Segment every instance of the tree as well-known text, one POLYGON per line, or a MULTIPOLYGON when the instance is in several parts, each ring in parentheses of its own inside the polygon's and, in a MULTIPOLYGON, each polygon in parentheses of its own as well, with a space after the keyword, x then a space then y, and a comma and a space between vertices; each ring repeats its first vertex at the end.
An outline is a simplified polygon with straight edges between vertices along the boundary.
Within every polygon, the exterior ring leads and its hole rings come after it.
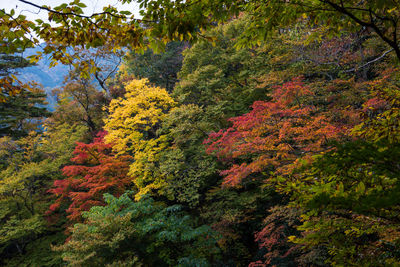
POLYGON ((51 120, 60 124, 67 123, 72 125, 78 123, 86 126, 92 135, 94 135, 100 130, 103 125, 103 117, 106 115, 102 108, 107 105, 109 101, 105 97, 104 93, 98 91, 91 82, 90 79, 80 78, 79 76, 79 72, 70 72, 68 76, 65 79, 64 86, 59 89, 55 89, 51 92, 56 96, 58 105, 57 105, 52 117, 51 120))
POLYGON ((25 67, 29 65, 29 62, 21 56, 15 55, 17 53, 23 52, 26 48, 33 47, 38 41, 36 38, 30 39, 34 23, 27 20, 25 16, 21 15, 14 17, 15 13, 13 10, 9 15, 4 10, 0 10, 0 23, 2 26, 0 33, 0 101, 4 102, 6 96, 13 96, 19 93, 21 90, 30 88, 29 84, 24 84, 19 81, 14 74, 16 68, 25 67))
MULTIPOLYGON (((321 24, 328 26, 331 32, 336 34, 343 28, 352 31, 358 31, 363 27, 373 32, 396 53, 400 59, 399 37, 398 8, 396 1, 367 1, 353 0, 344 2, 336 0, 310 0, 282 1, 278 0, 268 1, 232 1, 232 0, 184 2, 168 0, 159 1, 151 0, 139 0, 142 18, 136 18, 128 11, 120 11, 110 6, 104 7, 103 12, 85 16, 82 9, 86 6, 78 0, 52 8, 48 6, 40 6, 26 0, 18 0, 34 7, 48 12, 50 21, 57 22, 57 26, 38 20, 35 25, 22 16, 14 18, 11 11, 9 15, 3 11, 1 16, 8 28, 17 32, 35 32, 38 36, 49 42, 45 53, 52 53, 55 60, 62 59, 66 45, 93 47, 97 47, 105 44, 108 36, 112 36, 114 47, 130 46, 138 48, 143 48, 145 44, 150 44, 154 47, 162 46, 160 41, 166 42, 179 39, 194 40, 204 36, 198 29, 208 29, 214 26, 216 22, 225 22, 241 12, 251 14, 251 27, 242 36, 240 44, 255 44, 262 40, 278 27, 286 27, 302 20, 311 25, 321 24)), ((21 48, 24 41, 29 44, 38 43, 37 39, 30 40, 23 34, 7 35, 6 41, 14 43, 17 48, 21 48)), ((128 3, 133 1, 122 1, 128 3)))
POLYGON ((131 200, 128 192, 117 199, 108 193, 104 195, 106 205, 94 207, 83 214, 86 222, 77 224, 71 229, 72 233, 70 240, 56 249, 62 251, 64 260, 70 265, 83 265, 87 266, 110 265, 136 266, 140 265, 157 266, 208 266, 218 255, 218 248, 216 244, 216 233, 206 225, 196 226, 190 216, 185 213, 179 205, 164 207, 147 196, 136 202, 131 200))
POLYGON ((399 119, 400 115, 399 111, 400 103, 400 97, 398 89, 399 69, 397 68, 388 68, 378 77, 369 83, 370 90, 371 94, 368 100, 363 104, 363 108, 361 112, 362 122, 354 127, 353 133, 357 136, 372 142, 378 142, 382 140, 385 140, 391 143, 397 143, 400 141, 399 136, 399 119))
POLYGON ((8 54, 4 54, 0 53, 0 136, 13 136, 14 138, 27 135, 30 131, 39 130, 38 123, 39 125, 41 120, 50 115, 50 113, 45 109, 46 101, 46 96, 43 90, 38 85, 33 82, 26 84, 21 83, 15 76, 18 69, 26 67, 30 65, 28 61, 22 57, 8 54), (2 88, 4 86, 7 88, 2 88))
POLYGON ((222 172, 225 177, 223 185, 240 186, 244 178, 250 178, 253 174, 272 171, 282 175, 288 174, 293 167, 298 164, 300 159, 310 159, 312 154, 320 152, 327 149, 328 141, 338 137, 341 130, 330 122, 328 117, 317 110, 315 106, 302 104, 302 99, 314 93, 298 78, 276 87, 272 94, 272 100, 267 102, 257 101, 253 104, 251 112, 231 119, 233 126, 225 130, 221 130, 216 133, 211 133, 205 142, 209 153, 215 153, 220 159, 234 162, 231 168, 222 172))
POLYGON ((78 143, 74 151, 75 157, 70 160, 77 165, 70 165, 63 167, 62 172, 66 178, 54 181, 54 188, 48 190, 56 197, 56 201, 50 206, 48 213, 50 214, 65 206, 69 206, 65 211, 70 214, 67 216, 70 221, 75 222, 80 221, 82 211, 87 211, 93 206, 103 205, 102 199, 103 193, 109 193, 118 196, 122 194, 128 187, 132 181, 127 175, 130 162, 130 156, 122 156, 116 157, 112 152, 112 145, 104 143, 103 139, 106 132, 100 132, 91 144, 78 143))
POLYGON ((249 106, 256 100, 265 99, 266 88, 258 86, 257 79, 269 71, 269 63, 267 59, 267 54, 260 47, 253 50, 248 48, 236 49, 237 39, 241 34, 247 30, 248 17, 243 17, 231 21, 225 25, 221 25, 207 32, 207 36, 212 36, 215 43, 205 42, 199 42, 183 52, 184 57, 182 67, 178 75, 179 81, 175 87, 172 94, 181 104, 195 104, 205 109, 206 113, 216 118, 209 118, 214 121, 220 120, 222 126, 226 125, 226 119, 230 117, 239 115, 249 110, 249 106))
POLYGON ((72 64, 74 80, 83 80, 87 80, 98 90, 100 87, 105 97, 110 97, 110 91, 108 85, 109 82, 117 72, 122 61, 122 57, 125 53, 124 51, 111 48, 106 45, 90 49, 85 49, 81 47, 74 47, 72 51, 70 66, 72 64))
POLYGON ((177 74, 181 68, 183 59, 182 52, 188 45, 183 42, 171 42, 166 45, 165 52, 158 54, 154 53, 151 49, 148 49, 142 54, 131 52, 126 55, 125 64, 128 73, 132 73, 136 77, 140 79, 146 78, 153 84, 160 87, 165 88, 168 92, 172 92, 176 82, 178 81, 177 74))
POLYGON ((198 206, 204 197, 204 193, 209 187, 214 185, 219 179, 217 172, 217 166, 218 164, 212 156, 206 154, 202 141, 207 136, 207 132, 216 129, 214 122, 208 121, 204 109, 192 104, 188 105, 182 105, 171 110, 164 118, 159 131, 159 135, 166 135, 168 142, 168 146, 163 150, 159 152, 158 171, 162 177, 165 177, 166 184, 165 193, 170 199, 193 208, 198 206))
POLYGON ((292 236, 290 240, 307 247, 325 246, 329 254, 327 262, 334 265, 397 265, 400 260, 396 248, 399 243, 399 231, 397 210, 399 206, 398 199, 399 185, 395 177, 399 170, 391 159, 398 157, 399 149, 397 144, 373 143, 358 141, 337 146, 335 151, 319 156, 314 164, 301 170, 299 178, 295 180, 291 190, 293 194, 294 205, 301 207, 304 211, 302 218, 302 224, 297 228, 303 232, 296 237, 292 236))
POLYGON ((397 247, 400 241, 399 236, 398 212, 399 204, 399 185, 397 177, 400 170, 398 165, 394 162, 399 156, 399 138, 398 117, 399 97, 397 83, 399 73, 388 70, 386 74, 370 82, 372 94, 369 100, 365 103, 361 112, 363 121, 351 130, 356 138, 350 142, 341 143, 336 145, 334 150, 327 153, 316 156, 313 164, 304 166, 296 171, 292 177, 291 184, 286 186, 287 192, 292 192, 293 205, 303 209, 302 224, 298 228, 302 233, 296 237, 292 235, 291 240, 306 247, 325 246, 329 252, 328 263, 335 265, 398 265, 400 260, 397 247))
POLYGON ((42 89, 36 88, 35 89, 31 88, 30 90, 23 90, 17 95, 11 96, 7 94, 3 94, 5 101, 0 103, 0 136, 8 136, 17 137, 26 136, 31 131, 40 131, 40 124, 43 120, 43 119, 51 114, 45 107, 46 101, 46 95, 42 89))
POLYGON ((105 121, 105 129, 108 133, 105 139, 108 142, 115 142, 114 149, 118 152, 122 153, 139 150, 142 143, 152 139, 157 136, 156 132, 159 127, 163 117, 175 104, 174 100, 169 96, 165 89, 148 85, 148 80, 143 79, 141 80, 133 80, 127 83, 125 87, 126 93, 124 97, 112 100, 108 110, 110 115, 105 121))
POLYGON ((157 131, 161 125, 163 119, 166 115, 176 104, 174 100, 169 96, 165 89, 148 85, 147 79, 129 81, 126 85, 126 93, 124 97, 112 100, 110 104, 109 111, 110 115, 105 121, 105 129, 108 133, 105 138, 106 142, 114 144, 113 149, 120 154, 131 154, 134 160, 130 167, 129 175, 131 176, 138 190, 137 198, 153 190, 159 190, 164 188, 166 183, 165 178, 158 174, 158 163, 161 151, 166 148, 168 144, 166 136, 158 136, 157 131))
POLYGON ((0 155, 1 159, 0 170, 0 220, 1 224, 0 246, 1 264, 7 265, 8 260, 18 262, 17 257, 11 258, 17 255, 20 261, 17 265, 30 263, 34 265, 48 266, 49 262, 57 262, 58 254, 51 254, 48 246, 45 251, 36 249, 33 244, 50 242, 49 240, 58 241, 64 237, 54 236, 57 227, 49 227, 46 222, 44 214, 50 202, 46 191, 54 180, 61 177, 60 167, 67 163, 72 153, 74 143, 80 139, 85 129, 81 127, 61 125, 54 127, 47 123, 45 133, 32 132, 27 136, 14 141, 9 137, 0 138, 0 155), (28 254, 31 258, 26 258, 28 254), (42 253, 41 257, 37 257, 42 253))
POLYGON ((266 209, 276 203, 276 195, 269 189, 261 189, 259 182, 247 185, 246 190, 229 187, 222 188, 217 182, 215 186, 209 188, 199 208, 200 212, 199 216, 208 224, 214 228, 221 236, 218 243, 223 253, 223 262, 229 265, 238 266, 248 265, 258 254, 258 246, 253 237, 266 213, 266 209))

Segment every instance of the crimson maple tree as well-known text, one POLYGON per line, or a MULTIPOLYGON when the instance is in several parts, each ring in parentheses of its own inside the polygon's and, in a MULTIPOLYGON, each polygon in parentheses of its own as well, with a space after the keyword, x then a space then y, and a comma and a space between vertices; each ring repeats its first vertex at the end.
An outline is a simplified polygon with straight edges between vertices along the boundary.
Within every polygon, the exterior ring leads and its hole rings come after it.
POLYGON ((302 160, 310 160, 312 154, 328 148, 328 141, 337 138, 344 130, 332 123, 328 115, 320 111, 318 107, 303 101, 314 94, 303 82, 302 78, 298 77, 280 86, 276 86, 272 91, 270 101, 254 101, 251 112, 230 119, 233 125, 229 128, 215 133, 211 133, 205 142, 208 153, 214 153, 220 160, 231 162, 232 166, 228 169, 221 172, 224 177, 223 185, 238 186, 244 179, 252 174, 260 173, 271 166, 277 175, 288 174, 302 160))
POLYGON ((121 196, 131 183, 131 179, 127 176, 131 157, 126 155, 116 157, 112 150, 112 144, 105 144, 103 139, 106 134, 104 131, 99 133, 92 143, 88 144, 78 142, 74 152, 76 156, 70 160, 76 165, 65 166, 62 170, 63 174, 67 178, 54 181, 54 187, 48 191, 52 193, 58 198, 50 207, 48 212, 49 214, 58 210, 64 205, 69 205, 65 212, 69 213, 68 219, 72 221, 80 221, 82 211, 87 211, 94 206, 104 205, 103 196, 104 193, 109 193, 115 196, 121 196))

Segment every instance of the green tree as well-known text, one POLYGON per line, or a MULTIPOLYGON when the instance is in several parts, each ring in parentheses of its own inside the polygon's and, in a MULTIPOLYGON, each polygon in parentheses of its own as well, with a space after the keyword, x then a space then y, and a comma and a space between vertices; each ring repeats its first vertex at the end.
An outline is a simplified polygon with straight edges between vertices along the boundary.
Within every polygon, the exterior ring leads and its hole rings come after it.
POLYGON ((11 74, 15 74, 17 69, 26 67, 30 65, 28 60, 20 56, 17 56, 4 53, 0 53, 0 75, 1 77, 6 76, 11 74))
POLYGON ((165 191, 168 198, 193 208, 197 207, 204 198, 204 194, 208 189, 210 185, 215 185, 219 180, 217 169, 218 164, 212 156, 206 154, 202 142, 206 136, 206 133, 215 129, 215 123, 208 120, 203 109, 193 104, 182 105, 171 110, 164 119, 158 132, 159 135, 166 135, 169 145, 162 151, 160 151, 159 163, 159 172, 165 179, 167 183, 165 191))
POLYGON ((27 60, 20 56, 5 54, 0 53, 0 79, 5 79, 4 81, 0 81, 0 86, 5 86, 6 82, 8 87, 1 92, 0 99, 0 137, 5 136, 13 136, 14 138, 27 135, 31 130, 39 130, 39 125, 42 119, 43 119, 51 114, 45 109, 46 101, 46 95, 42 89, 39 86, 32 82, 28 84, 23 84, 15 78, 18 69, 26 67, 30 65, 27 60), (12 77, 9 79, 6 77, 12 77))
POLYGON ((32 246, 36 241, 47 242, 46 237, 54 239, 55 227, 48 228, 45 218, 44 213, 48 207, 50 200, 46 192, 53 180, 61 176, 60 167, 67 163, 73 151, 74 143, 80 139, 84 131, 83 127, 72 127, 65 125, 54 127, 47 125, 47 131, 42 134, 33 132, 28 136, 15 141, 8 137, 2 137, 1 142, 0 199, 1 214, 0 219, 1 226, 0 231, 0 253, 3 265, 11 257, 19 255, 20 261, 15 265, 26 264, 31 261, 23 256, 31 255, 33 259, 40 261, 33 264, 46 265, 47 261, 51 262, 57 257, 56 253, 52 256, 47 246, 47 255, 39 258, 37 253, 43 253, 32 246))
POLYGON ((311 247, 322 245, 326 247, 329 253, 328 263, 336 266, 349 265, 377 266, 382 265, 399 265, 400 259, 397 247, 400 243, 398 217, 399 201, 399 185, 396 179, 399 171, 393 160, 399 156, 399 144, 371 143, 359 141, 340 145, 335 151, 319 157, 314 164, 303 169, 296 183, 291 186, 291 191, 294 195, 294 205, 301 207, 305 211, 302 217, 302 225, 298 227, 303 233, 296 238, 290 238, 296 243, 311 247))
POLYGON ((177 80, 178 82, 177 74, 181 68, 183 59, 182 52, 188 44, 181 42, 170 42, 165 46, 165 51, 158 54, 154 53, 152 49, 147 49, 143 54, 131 52, 126 55, 125 64, 128 73, 132 73, 136 77, 141 79, 146 78, 154 85, 164 88, 170 93, 173 89, 177 80))
POLYGON ((40 131, 40 125, 43 120, 51 114, 45 107, 46 101, 46 95, 42 89, 36 88, 38 89, 22 90, 19 94, 11 96, 7 94, 5 96, 5 101, 0 103, 0 136, 11 136, 15 138, 28 135, 29 131, 40 131))
POLYGON ((70 265, 74 266, 78 265, 93 266, 103 265, 108 266, 122 265, 128 266, 210 266, 218 254, 218 248, 216 244, 216 234, 211 228, 205 225, 197 226, 189 215, 185 214, 179 205, 164 207, 147 196, 136 202, 129 198, 129 193, 125 193, 120 198, 116 198, 109 194, 104 194, 106 206, 102 207, 94 207, 89 211, 84 213, 85 223, 76 225, 71 229, 72 233, 70 240, 56 249, 62 251, 64 260, 70 265))
POLYGON ((256 79, 269 70, 266 55, 261 49, 252 50, 247 48, 237 50, 235 46, 237 42, 236 38, 245 31, 248 23, 248 18, 243 18, 232 21, 226 25, 222 25, 206 33, 213 37, 215 41, 214 45, 209 42, 200 42, 194 45, 190 48, 184 51, 184 58, 182 68, 178 75, 179 80, 172 94, 180 103, 187 104, 195 104, 205 108, 210 115, 215 113, 215 121, 219 119, 223 123, 231 116, 238 115, 248 110, 253 101, 265 97, 265 89, 258 86, 256 79))

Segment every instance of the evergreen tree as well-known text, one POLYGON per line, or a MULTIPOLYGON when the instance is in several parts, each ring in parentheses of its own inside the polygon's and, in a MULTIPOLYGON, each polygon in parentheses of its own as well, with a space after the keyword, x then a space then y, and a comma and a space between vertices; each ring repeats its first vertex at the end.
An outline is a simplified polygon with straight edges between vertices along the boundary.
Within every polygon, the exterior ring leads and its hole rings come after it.
MULTIPOLYGON (((40 120, 50 115, 45 106, 46 104, 46 95, 43 90, 34 83, 24 84, 15 79, 14 81, 10 80, 8 86, 11 88, 2 94, 3 99, 0 103, 0 137, 5 136, 11 136, 15 137, 26 136, 30 131, 39 129, 40 120), (12 93, 14 92, 18 92, 18 94, 12 93)), ((5 77, 5 80, 10 75, 15 75, 18 69, 29 66, 30 65, 27 60, 19 56, 14 56, 6 54, 2 54, 0 57, 0 77, 5 77)))

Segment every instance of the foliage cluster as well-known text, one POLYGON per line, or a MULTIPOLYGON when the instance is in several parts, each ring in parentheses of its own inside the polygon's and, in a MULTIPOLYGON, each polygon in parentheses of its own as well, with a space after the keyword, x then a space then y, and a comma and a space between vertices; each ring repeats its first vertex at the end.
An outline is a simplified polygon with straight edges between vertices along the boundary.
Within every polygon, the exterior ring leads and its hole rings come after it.
POLYGON ((135 19, 130 13, 111 7, 91 16, 83 13, 85 5, 78 0, 52 8, 43 6, 53 24, 39 20, 33 23, 20 16, 0 10, 0 55, 0 83, 1 91, 0 121, 0 264, 8 266, 363 266, 396 266, 400 264, 399 184, 400 118, 398 20, 399 9, 393 1, 337 1, 333 0, 281 1, 204 1, 140 0, 142 19, 135 19), (62 63, 73 65, 63 87, 53 91, 59 102, 52 115, 43 108, 44 96, 40 89, 20 84, 11 74, 28 64, 12 54, 38 42, 26 36, 28 31, 49 42, 43 51, 62 63), (121 54, 121 47, 129 50, 117 74, 100 67, 99 57, 112 58, 121 54), (155 54, 162 47, 166 44, 165 53, 155 54))

